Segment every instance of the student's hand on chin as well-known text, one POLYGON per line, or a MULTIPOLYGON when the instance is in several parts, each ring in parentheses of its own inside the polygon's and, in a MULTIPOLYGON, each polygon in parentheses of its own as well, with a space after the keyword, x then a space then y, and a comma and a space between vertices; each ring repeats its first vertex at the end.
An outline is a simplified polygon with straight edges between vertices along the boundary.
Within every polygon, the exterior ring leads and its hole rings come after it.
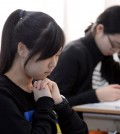
POLYGON ((36 101, 40 98, 45 96, 53 98, 52 97, 49 87, 47 86, 49 85, 44 86, 44 88, 42 87, 41 86, 42 81, 40 79, 39 81, 35 81, 33 85, 33 92, 35 101, 36 101))
POLYGON ((55 82, 50 80, 50 79, 47 78, 45 79, 41 82, 41 88, 45 88, 45 87, 47 84, 49 88, 53 99, 55 104, 61 103, 62 102, 62 98, 60 94, 59 89, 56 83, 55 82))

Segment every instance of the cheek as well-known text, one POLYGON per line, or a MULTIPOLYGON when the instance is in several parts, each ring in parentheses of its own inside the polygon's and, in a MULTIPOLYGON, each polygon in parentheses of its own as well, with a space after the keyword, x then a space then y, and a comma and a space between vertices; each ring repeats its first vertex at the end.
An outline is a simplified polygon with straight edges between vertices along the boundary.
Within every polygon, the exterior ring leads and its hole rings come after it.
POLYGON ((36 66, 34 67, 31 65, 30 67, 26 67, 25 70, 27 76, 34 79, 39 79, 42 74, 41 68, 37 68, 36 66))
POLYGON ((36 73, 40 72, 41 68, 38 66, 36 66, 38 65, 33 63, 31 64, 27 64, 25 68, 25 71, 28 76, 33 77, 33 75, 38 74, 36 73))
POLYGON ((37 79, 42 79, 46 77, 47 76, 46 72, 49 71, 48 66, 48 62, 44 61, 40 61, 36 62, 31 61, 29 62, 28 63, 25 68, 25 71, 26 75, 32 78, 37 79))
POLYGON ((104 48, 103 52, 104 50, 104 55, 106 56, 110 56, 114 54, 114 53, 113 49, 108 47, 109 48, 104 48))
POLYGON ((109 55, 113 52, 110 50, 112 50, 110 46, 108 46, 110 45, 106 43, 108 42, 101 42, 100 47, 101 51, 103 55, 109 55))

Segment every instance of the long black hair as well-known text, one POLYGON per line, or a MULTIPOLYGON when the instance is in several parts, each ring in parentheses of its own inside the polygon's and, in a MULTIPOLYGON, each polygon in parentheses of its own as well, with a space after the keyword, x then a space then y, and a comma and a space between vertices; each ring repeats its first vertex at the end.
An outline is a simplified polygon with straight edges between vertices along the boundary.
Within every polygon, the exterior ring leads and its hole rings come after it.
POLYGON ((86 34, 91 31, 91 29, 92 27, 94 31, 95 29, 95 28, 98 24, 102 24, 104 27, 104 33, 111 34, 119 34, 120 32, 120 6, 118 5, 113 6, 109 7, 102 12, 97 18, 94 24, 92 23, 86 28, 84 32, 86 33, 84 34, 86 34))
POLYGON ((116 34, 120 33, 120 6, 118 5, 114 5, 116 6, 112 6, 108 8, 102 13, 99 15, 96 21, 97 24, 103 24, 104 26, 104 33, 115 34, 116 34))
POLYGON ((40 57, 36 60, 41 60, 46 59, 52 56, 59 51, 59 49, 63 47, 64 45, 65 39, 63 31, 60 27, 55 21, 52 17, 45 13, 41 12, 37 12, 25 11, 18 9, 11 13, 7 19, 4 25, 2 33, 1 47, 0 60, 0 74, 3 74, 7 72, 11 67, 14 60, 15 56, 17 52, 18 43, 21 42, 25 44, 26 46, 30 51, 29 57, 28 58, 25 63, 25 66, 27 63, 30 59, 32 57, 36 54, 40 53, 40 57))

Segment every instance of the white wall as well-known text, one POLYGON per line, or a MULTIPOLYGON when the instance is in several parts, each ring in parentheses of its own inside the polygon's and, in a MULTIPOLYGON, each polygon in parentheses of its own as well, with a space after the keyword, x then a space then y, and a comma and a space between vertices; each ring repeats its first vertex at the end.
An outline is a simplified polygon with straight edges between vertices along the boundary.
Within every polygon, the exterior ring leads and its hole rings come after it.
POLYGON ((112 6, 112 5, 116 5, 116 4, 120 5, 120 0, 105 0, 105 8, 112 6))
POLYGON ((1 32, 2 28, 7 16, 14 10, 19 8, 20 9, 29 10, 33 10, 42 11, 47 13, 54 17, 55 19, 65 32, 66 36, 66 42, 68 42, 81 36, 84 34, 84 29, 91 23, 89 22, 93 22, 96 17, 104 8, 104 0, 92 0, 92 2, 88 0, 16 0, 2 0, 0 6, 0 38, 1 36, 1 32))
POLYGON ((67 42, 70 42, 68 41, 73 40, 80 37, 84 35, 84 30, 85 30, 87 26, 91 24, 91 22, 94 22, 96 18, 104 9, 104 0, 92 0, 92 2, 89 0, 66 0, 66 6, 65 4, 66 9, 65 14, 66 12, 65 25, 65 30, 67 38, 67 42))
POLYGON ((9 14, 13 11, 17 9, 30 10, 41 11, 47 13, 53 17, 62 28, 63 28, 64 24, 64 0, 1 0, 0 7, 0 36, 1 38, 1 33, 3 26, 4 23, 9 14))
POLYGON ((12 11, 16 9, 31 10, 42 11, 47 13, 53 17, 61 27, 64 31, 66 36, 66 43, 70 41, 78 38, 84 35, 84 31, 87 26, 92 22, 94 22, 97 16, 107 7, 115 4, 119 4, 120 2, 120 0, 91 0, 93 1, 87 0, 2 0, 0 6, 0 38, 3 25, 7 17, 12 11))
POLYGON ((66 34, 67 42, 68 42, 75 39, 80 37, 84 35, 84 31, 87 26, 91 24, 90 23, 95 21, 98 15, 102 12, 103 12, 104 9, 110 6, 118 4, 119 6, 120 4, 120 0, 91 0, 93 1, 87 0, 66 0, 65 7, 65 21, 64 26, 65 24, 64 28, 65 26, 64 30, 66 34))

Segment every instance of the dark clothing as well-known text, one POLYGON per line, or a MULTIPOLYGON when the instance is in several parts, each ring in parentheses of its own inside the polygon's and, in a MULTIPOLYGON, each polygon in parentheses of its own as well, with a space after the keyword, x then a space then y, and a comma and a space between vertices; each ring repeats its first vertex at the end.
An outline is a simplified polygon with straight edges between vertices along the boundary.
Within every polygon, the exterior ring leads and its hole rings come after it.
MULTIPOLYGON (((92 89, 92 77, 94 69, 98 62, 103 60, 105 58, 99 50, 97 46, 91 33, 89 33, 84 37, 77 40, 73 41, 64 47, 62 54, 60 56, 57 66, 50 76, 50 79, 54 80, 58 85, 61 93, 62 94, 68 99, 70 105, 72 106, 89 103, 95 103, 99 102, 99 101, 96 95, 95 90, 92 89)), ((108 81, 110 80, 108 79, 107 79, 108 81)))
POLYGON ((101 69, 102 77, 104 77, 109 83, 110 84, 120 84, 120 63, 114 61, 112 56, 109 56, 107 57, 102 60, 102 64, 101 69))
MULTIPOLYGON (((36 103, 34 100, 33 93, 28 93, 23 90, 15 84, 7 77, 3 75, 4 76, 0 76, 0 134, 55 134, 57 133, 56 124, 56 120, 55 115, 53 111, 53 106, 54 102, 52 98, 48 97, 44 97, 40 98, 36 103)), ((58 114, 58 120, 60 124, 62 132, 62 134, 87 134, 88 132, 86 124, 81 120, 80 119, 76 113, 70 108, 68 104, 65 105, 65 106, 58 111, 56 111, 58 114)))

